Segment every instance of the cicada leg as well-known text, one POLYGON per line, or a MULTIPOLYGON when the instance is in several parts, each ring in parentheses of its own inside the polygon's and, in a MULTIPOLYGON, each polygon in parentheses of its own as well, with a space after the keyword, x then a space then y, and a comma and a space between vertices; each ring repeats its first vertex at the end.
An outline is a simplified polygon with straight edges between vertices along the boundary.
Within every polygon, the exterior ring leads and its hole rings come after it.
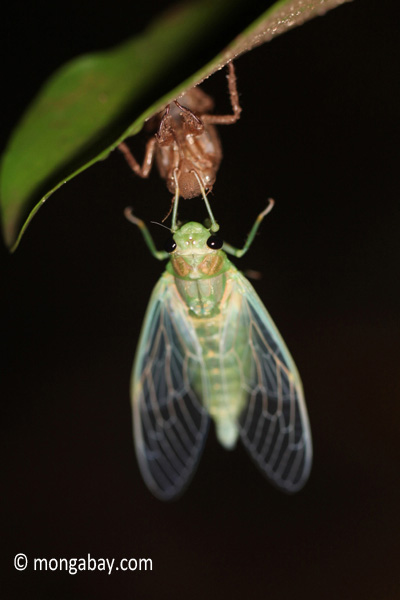
POLYGON ((264 218, 272 209, 274 205, 274 200, 271 198, 269 198, 267 207, 257 216, 255 223, 254 223, 245 243, 242 249, 239 249, 225 242, 224 241, 223 249, 225 252, 239 258, 243 256, 247 252, 251 245, 257 232, 260 225, 264 218))
POLYGON ((145 154, 142 165, 139 164, 131 152, 129 148, 125 142, 121 142, 118 146, 118 150, 122 153, 125 159, 129 166, 135 174, 143 178, 147 178, 150 172, 153 162, 155 151, 156 142, 157 140, 153 137, 147 142, 146 147, 145 154))
POLYGON ((219 226, 214 217, 206 194, 204 186, 198 174, 195 170, 190 171, 193 173, 197 180, 201 191, 202 196, 206 206, 209 217, 211 221, 211 225, 210 229, 212 232, 216 232, 219 230, 219 226))
MULTIPOLYGON (((177 222, 178 206, 180 194, 179 190, 179 186, 178 177, 179 169, 175 167, 173 174, 174 179, 175 183, 175 195, 173 199, 172 206, 172 221, 171 230, 174 234, 178 229, 177 222)), ((202 195, 204 201, 211 221, 211 225, 210 229, 212 232, 216 232, 219 230, 219 226, 214 217, 209 203, 207 197, 205 189, 200 177, 195 170, 191 170, 198 182, 202 195)))
POLYGON ((237 81, 233 62, 229 62, 228 65, 228 76, 227 74, 229 93, 233 114, 229 115, 216 115, 210 114, 202 115, 202 119, 203 123, 216 124, 232 124, 239 120, 242 109, 239 102, 239 98, 237 88, 237 81))
POLYGON ((175 183, 175 195, 173 201, 172 223, 171 227, 172 233, 176 232, 178 228, 177 223, 177 214, 179 199, 179 190, 178 175, 179 169, 175 167, 173 174, 174 179, 175 183))
POLYGON ((145 242, 151 253, 157 260, 164 260, 168 258, 169 254, 165 251, 159 251, 156 247, 153 239, 145 223, 134 215, 130 206, 124 209, 124 214, 127 219, 128 220, 139 228, 141 232, 145 242))

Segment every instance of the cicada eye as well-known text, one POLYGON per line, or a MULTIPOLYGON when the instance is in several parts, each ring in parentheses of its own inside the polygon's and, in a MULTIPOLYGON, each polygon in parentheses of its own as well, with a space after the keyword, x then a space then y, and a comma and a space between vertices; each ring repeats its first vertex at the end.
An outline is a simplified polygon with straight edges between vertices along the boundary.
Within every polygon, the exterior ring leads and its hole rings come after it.
POLYGON ((176 249, 177 245, 173 237, 172 236, 165 242, 164 246, 164 250, 168 253, 172 253, 176 249))
POLYGON ((223 240, 216 235, 212 235, 208 238, 207 242, 207 246, 212 249, 215 250, 221 249, 223 245, 223 240))

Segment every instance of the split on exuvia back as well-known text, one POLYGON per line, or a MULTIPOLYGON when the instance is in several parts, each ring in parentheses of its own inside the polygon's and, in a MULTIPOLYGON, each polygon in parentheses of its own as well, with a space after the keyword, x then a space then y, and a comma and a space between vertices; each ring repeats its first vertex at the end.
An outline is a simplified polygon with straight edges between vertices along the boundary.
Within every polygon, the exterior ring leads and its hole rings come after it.
POLYGON ((302 488, 308 478, 312 460, 312 442, 302 385, 296 366, 282 338, 263 304, 250 283, 228 259, 227 253, 239 257, 248 250, 263 218, 272 207, 274 201, 258 216, 242 249, 237 249, 221 240, 216 234, 219 228, 213 216, 203 189, 203 197, 212 223, 210 229, 192 221, 178 228, 176 219, 179 194, 174 200, 171 235, 163 251, 158 251, 145 224, 126 209, 125 214, 129 220, 138 226, 152 254, 159 260, 170 258, 166 268, 153 291, 145 317, 134 363, 131 392, 132 398, 135 448, 141 472, 148 487, 155 496, 163 500, 174 499, 182 493, 192 478, 203 450, 211 418, 214 423, 218 441, 227 449, 234 448, 239 438, 255 462, 271 483, 286 492, 295 492, 302 488))

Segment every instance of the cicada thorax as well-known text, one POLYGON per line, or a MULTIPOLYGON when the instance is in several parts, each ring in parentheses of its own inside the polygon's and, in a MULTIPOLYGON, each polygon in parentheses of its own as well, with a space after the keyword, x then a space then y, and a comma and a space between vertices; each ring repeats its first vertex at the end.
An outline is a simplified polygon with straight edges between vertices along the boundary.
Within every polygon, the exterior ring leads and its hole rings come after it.
POLYGON ((219 274, 224 265, 226 258, 223 253, 215 252, 202 255, 182 255, 178 254, 171 257, 171 262, 175 275, 180 278, 198 279, 205 277, 213 277, 219 274))
POLYGON ((201 254, 180 254, 172 255, 170 261, 171 268, 170 271, 174 276, 177 289, 182 299, 187 306, 190 315, 198 317, 204 317, 220 313, 220 304, 224 294, 226 282, 226 278, 225 274, 228 268, 227 259, 224 252, 216 252, 201 254))

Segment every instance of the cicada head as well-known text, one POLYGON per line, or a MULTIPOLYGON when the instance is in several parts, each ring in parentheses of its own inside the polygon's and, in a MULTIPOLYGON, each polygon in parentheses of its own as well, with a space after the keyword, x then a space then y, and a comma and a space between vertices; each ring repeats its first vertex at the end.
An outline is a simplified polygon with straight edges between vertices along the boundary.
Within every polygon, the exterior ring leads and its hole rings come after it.
POLYGON ((176 246, 175 254, 187 255, 200 254, 211 251, 211 250, 207 245, 207 241, 210 236, 209 230, 199 223, 193 222, 185 223, 180 229, 177 230, 173 236, 176 246))
POLYGON ((194 222, 189 222, 181 227, 170 239, 165 246, 165 250, 171 254, 171 264, 174 274, 178 277, 182 278, 197 279, 207 277, 214 276, 220 273, 224 270, 224 265, 229 262, 224 252, 220 252, 223 244, 221 239, 201 224, 194 222))

